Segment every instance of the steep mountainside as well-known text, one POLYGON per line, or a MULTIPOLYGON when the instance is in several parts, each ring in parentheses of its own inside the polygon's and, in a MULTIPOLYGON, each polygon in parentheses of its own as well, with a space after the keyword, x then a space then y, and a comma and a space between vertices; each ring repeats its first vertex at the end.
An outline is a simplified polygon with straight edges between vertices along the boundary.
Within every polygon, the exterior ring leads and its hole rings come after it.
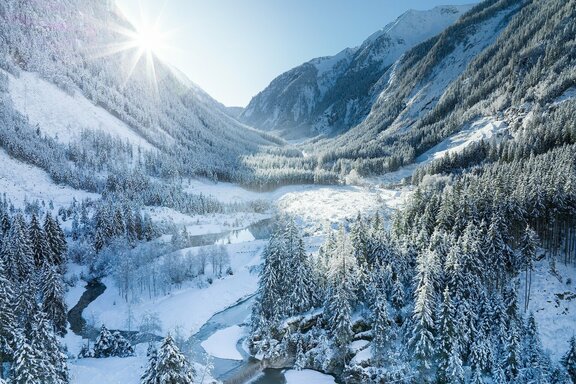
POLYGON ((225 108, 177 71, 170 68, 155 57, 139 54, 129 36, 134 30, 111 2, 70 0, 26 1, 9 0, 0 3, 0 88, 1 92, 0 145, 11 155, 47 170, 56 181, 99 192, 104 188, 107 177, 135 172, 164 180, 179 177, 203 176, 233 180, 242 169, 239 159, 245 153, 255 151, 260 144, 270 144, 266 136, 241 124, 227 114, 225 108))
MULTIPOLYGON (((287 148, 247 158, 246 162, 257 170, 255 185, 262 184, 265 178, 273 185, 303 182, 333 183, 344 180, 349 174, 370 175, 388 173, 413 163, 429 149, 460 131, 484 125, 476 123, 486 118, 514 128, 525 119, 539 118, 550 119, 547 108, 556 108, 557 100, 573 99, 573 90, 576 83, 574 38, 576 25, 572 21, 576 15, 575 2, 551 1, 490 0, 481 3, 440 34, 412 49, 393 65, 392 73, 365 120, 338 137, 313 140, 290 152, 287 148)), ((500 137, 514 138, 512 130, 500 133, 500 137)))
POLYGON ((381 30, 373 34, 358 47, 346 49, 334 56, 314 59, 279 76, 268 87, 253 98, 240 117, 242 121, 257 127, 268 130, 278 130, 286 137, 312 136, 321 133, 335 133, 345 130, 358 123, 367 115, 373 102, 385 85, 391 73, 391 65, 407 50, 437 34, 453 23, 465 12, 472 7, 467 5, 459 6, 441 6, 428 11, 408 11, 381 30))

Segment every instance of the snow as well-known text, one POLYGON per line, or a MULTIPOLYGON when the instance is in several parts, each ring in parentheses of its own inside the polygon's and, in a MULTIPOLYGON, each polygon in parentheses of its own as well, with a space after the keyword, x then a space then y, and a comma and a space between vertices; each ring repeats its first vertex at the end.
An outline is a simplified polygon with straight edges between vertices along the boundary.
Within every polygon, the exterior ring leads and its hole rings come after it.
POLYGON ((37 200, 41 201, 44 200, 48 204, 51 200, 55 208, 69 205, 73 202, 74 198, 79 201, 89 198, 95 200, 100 198, 100 195, 76 189, 61 185, 56 185, 45 171, 32 165, 17 160, 13 158, 4 150, 0 148, 0 162, 2 165, 0 168, 0 193, 5 193, 10 199, 15 206, 22 207, 26 201, 31 202, 37 200))
POLYGON ((146 362, 145 353, 144 356, 139 356, 123 358, 115 357, 100 359, 92 358, 73 360, 69 365, 72 384, 139 384, 141 374, 143 373, 146 362))
POLYGON ((567 89, 563 94, 556 98, 552 104, 555 105, 560 104, 569 100, 576 98, 576 87, 572 87, 568 89, 567 89))
POLYGON ((287 213, 297 216, 306 222, 327 223, 337 223, 346 218, 352 218, 356 216, 358 212, 372 212, 378 209, 380 206, 377 193, 362 187, 350 186, 345 186, 341 187, 320 187, 312 190, 286 193, 277 203, 281 211, 287 213))
MULTIPOLYGON (((213 283, 203 288, 191 284, 164 296, 131 304, 131 310, 135 319, 147 312, 157 312, 161 320, 164 332, 180 329, 189 336, 197 332, 203 324, 207 321, 216 313, 227 308, 256 291, 258 278, 258 274, 250 271, 253 266, 260 264, 262 251, 265 241, 254 241, 247 243, 233 244, 225 246, 230 255, 231 267, 235 274, 219 279, 214 279, 213 283)), ((106 277, 103 281, 107 287, 106 291, 87 307, 84 314, 95 313, 99 322, 112 329, 124 329, 126 325, 126 316, 128 309, 128 304, 119 297, 113 281, 106 277)), ((189 248, 180 252, 184 253, 198 248, 189 248)))
MULTIPOLYGON (((393 185, 401 183, 405 179, 411 177, 414 171, 419 167, 441 158, 450 154, 460 153, 469 146, 482 140, 486 141, 499 140, 509 133, 508 126, 505 121, 492 117, 487 116, 477 119, 460 131, 450 136, 416 158, 415 163, 402 167, 396 171, 387 173, 376 177, 367 178, 365 181, 372 184, 393 185)), ((390 200, 396 203, 402 202, 398 198, 390 200)), ((401 205, 396 204, 393 208, 397 208, 401 205)))
MULTIPOLYGON (((574 335, 576 322, 576 267, 564 264, 558 261, 556 267, 558 275, 551 274, 547 259, 536 263, 532 278, 531 297, 529 303, 528 312, 533 312, 538 325, 542 342, 544 348, 551 356, 554 361, 558 361, 568 349, 568 340, 574 335)), ((524 288, 522 284, 518 292, 521 308, 524 308, 524 288)), ((523 284, 523 275, 520 280, 523 284)))
POLYGON ((52 137, 63 143, 69 143, 78 139, 82 130, 99 130, 128 141, 134 145, 149 150, 155 148, 151 144, 130 128, 123 122, 112 115, 104 109, 95 105, 87 99, 78 91, 71 95, 54 85, 42 79, 35 73, 21 71, 19 77, 15 77, 8 73, 4 72, 9 78, 9 93, 16 109, 21 113, 27 116, 32 124, 38 124, 42 133, 52 137))
MULTIPOLYGON (((478 25, 474 34, 469 34, 467 39, 456 46, 452 52, 444 57, 441 62, 436 65, 431 75, 418 87, 414 89, 413 93, 406 102, 406 107, 392 124, 389 130, 408 130, 417 119, 427 112, 433 109, 446 91, 448 86, 464 72, 468 65, 478 54, 488 46, 494 43, 503 27, 503 21, 517 6, 513 6, 498 13, 493 17, 478 25)), ((388 96, 389 91, 396 85, 392 79, 385 90, 378 96, 383 102, 388 96)))
POLYGON ((423 164, 441 158, 451 153, 460 153, 471 144, 482 141, 488 141, 501 137, 507 133, 508 127, 504 121, 494 119, 490 117, 485 117, 473 122, 470 126, 451 136, 424 153, 416 159, 416 163, 423 164))
POLYGON ((207 339, 201 343, 201 345, 207 353, 215 357, 224 359, 239 360, 243 359, 242 354, 237 350, 237 345, 240 340, 248 334, 246 328, 235 325, 224 329, 219 330, 213 334, 207 339))
POLYGON ((305 369, 300 371, 296 370, 288 370, 284 373, 286 380, 286 384, 335 384, 336 382, 332 376, 315 371, 313 370, 305 369))
MULTIPOLYGON (((229 231, 240 230, 250 225, 266 219, 270 218, 270 214, 266 214, 247 212, 241 212, 222 214, 198 215, 188 215, 166 207, 144 207, 143 212, 150 215, 153 221, 157 224, 165 227, 173 224, 179 227, 186 226, 188 234, 192 236, 208 234, 221 233, 229 231)), ((246 241, 254 240, 249 238, 246 241)))
POLYGON ((397 209, 405 200, 407 190, 400 191, 380 188, 368 185, 362 186, 350 186, 336 185, 332 186, 310 185, 297 185, 281 187, 271 192, 260 192, 250 191, 236 185, 228 183, 215 183, 198 180, 194 180, 189 183, 186 190, 192 193, 201 193, 212 196, 224 202, 243 202, 259 200, 266 200, 275 205, 280 212, 297 216, 304 226, 309 228, 313 234, 319 233, 324 226, 339 223, 344 220, 354 218, 359 212, 363 214, 375 212, 383 207, 397 209))
POLYGON ((473 7, 474 4, 466 4, 468 5, 439 6, 429 10, 409 10, 396 19, 396 20, 370 36, 366 41, 370 42, 374 41, 383 35, 387 35, 393 38, 405 40, 409 45, 413 45, 439 33, 455 22, 460 16, 473 7))

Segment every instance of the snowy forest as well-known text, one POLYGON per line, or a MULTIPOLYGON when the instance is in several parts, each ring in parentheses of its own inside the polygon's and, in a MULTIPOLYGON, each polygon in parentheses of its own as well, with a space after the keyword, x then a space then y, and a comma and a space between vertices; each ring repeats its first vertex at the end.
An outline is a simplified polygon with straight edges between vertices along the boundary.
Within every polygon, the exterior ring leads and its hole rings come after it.
POLYGON ((567 384, 576 382, 576 0, 486 0, 470 5, 441 6, 428 10, 409 10, 356 47, 349 47, 334 56, 313 58, 277 77, 244 108, 226 108, 174 67, 135 43, 141 33, 113 0, 3 0, 0 9, 0 384, 237 384, 534 383, 567 384))

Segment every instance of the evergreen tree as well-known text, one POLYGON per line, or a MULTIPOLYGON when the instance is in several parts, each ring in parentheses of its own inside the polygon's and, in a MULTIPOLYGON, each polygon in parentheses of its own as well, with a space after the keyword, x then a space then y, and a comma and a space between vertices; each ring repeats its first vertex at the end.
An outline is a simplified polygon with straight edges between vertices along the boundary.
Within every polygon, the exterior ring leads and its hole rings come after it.
POLYGON ((505 352, 503 364, 507 379, 511 381, 515 379, 518 374, 519 369, 521 364, 520 347, 520 341, 519 330, 515 320, 512 320, 508 332, 508 336, 506 340, 505 348, 505 352))
POLYGON ((351 318, 352 310, 349 298, 349 292, 346 291, 346 288, 343 284, 339 284, 333 287, 332 295, 328 298, 328 312, 330 315, 328 321, 331 334, 336 345, 341 351, 346 349, 352 337, 352 329, 351 318))
POLYGON ((57 219, 52 218, 51 214, 47 212, 45 219, 43 227, 46 235, 46 239, 50 248, 52 257, 52 264, 58 266, 62 266, 65 262, 65 254, 67 247, 64 233, 61 228, 59 224, 57 219))
POLYGON ((168 335, 163 342, 158 353, 156 368, 156 379, 155 383, 160 384, 193 384, 195 374, 194 370, 176 345, 172 337, 168 335))
POLYGON ((41 366, 40 368, 41 361, 34 350, 23 335, 20 333, 17 337, 13 363, 11 367, 11 377, 10 384, 43 384, 41 374, 41 366))
POLYGON ((6 266, 9 278, 15 282, 21 282, 30 281, 34 270, 34 260, 24 217, 19 213, 14 219, 12 223, 6 244, 7 250, 7 261, 6 266))
POLYGON ((31 333, 31 345, 39 359, 38 362, 39 371, 38 373, 42 383, 49 384, 66 384, 70 381, 66 362, 67 358, 61 349, 60 344, 56 336, 52 330, 52 326, 49 321, 44 318, 43 312, 39 311, 34 315, 34 322, 31 333))
POLYGON ((319 300, 317 290, 317 286, 315 282, 310 262, 305 250, 302 238, 298 235, 297 246, 292 263, 292 285, 289 289, 290 295, 288 299, 289 315, 293 315, 305 312, 317 305, 319 300))
POLYGON ((67 307, 64 298, 64 289, 61 276, 55 266, 46 266, 43 271, 42 276, 42 285, 41 289, 42 293, 42 310, 51 321, 56 334, 63 337, 66 333, 67 323, 67 307))
POLYGON ((388 344, 391 338, 390 332, 391 322, 388 315, 387 302, 384 294, 379 294, 376 299, 374 306, 372 309, 372 333, 373 331, 372 349, 376 364, 380 366, 382 365, 388 344))
POLYGON ((561 362, 565 368, 571 378, 573 382, 576 382, 576 337, 573 336, 569 342, 569 348, 565 355, 562 357, 561 362))
POLYGON ((450 294, 449 288, 446 287, 443 294, 443 300, 441 306, 439 322, 439 336, 440 340, 439 349, 439 362, 438 377, 441 382, 449 382, 449 362, 452 352, 454 343, 457 342, 455 332, 455 311, 450 294))
POLYGON ((32 215, 31 221, 29 227, 29 233, 30 243, 32 250, 35 264, 37 269, 41 269, 45 265, 50 264, 52 260, 51 249, 47 241, 46 236, 43 229, 41 228, 36 215, 32 215))
POLYGON ((435 323, 433 317, 435 306, 436 308, 434 285, 431 275, 431 268, 433 268, 433 264, 428 263, 429 257, 424 257, 419 261, 418 282, 418 286, 416 292, 416 299, 414 308, 413 321, 414 326, 410 343, 414 350, 415 357, 418 361, 421 374, 424 374, 431 366, 432 360, 435 354, 435 323))
POLYGON ((536 255, 536 250, 539 242, 536 234, 534 230, 528 225, 521 239, 521 251, 523 258, 523 264, 525 271, 525 285, 524 310, 527 311, 531 294, 532 275, 533 265, 536 255))
POLYGON ((135 352, 133 347, 128 340, 121 335, 117 330, 112 336, 113 338, 113 345, 112 352, 113 356, 121 357, 125 357, 134 356, 135 352))
POLYGON ((140 380, 141 384, 157 384, 157 373, 156 368, 158 360, 158 352, 156 348, 153 343, 149 343, 148 347, 147 352, 148 363, 145 371, 142 376, 140 380))
POLYGON ((99 358, 104 358, 108 357, 113 356, 114 350, 114 339, 112 335, 108 329, 102 324, 101 330, 95 342, 94 347, 94 357, 99 358))
MULTIPOLYGON (((0 367, 2 367, 4 357, 12 354, 12 347, 15 341, 17 333, 16 331, 17 327, 16 318, 14 312, 15 293, 12 288, 12 284, 6 277, 3 259, 0 256, 0 367)), ((0 371, 0 378, 2 375, 0 371)))

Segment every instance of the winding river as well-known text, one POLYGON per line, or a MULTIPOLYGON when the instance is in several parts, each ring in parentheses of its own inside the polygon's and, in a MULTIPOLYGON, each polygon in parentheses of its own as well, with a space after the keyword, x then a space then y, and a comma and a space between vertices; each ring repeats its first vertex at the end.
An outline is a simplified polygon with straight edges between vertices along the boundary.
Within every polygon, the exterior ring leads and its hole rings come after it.
MULTIPOLYGON (((259 360, 252 358, 242 347, 242 339, 236 347, 244 360, 232 360, 213 357, 213 376, 227 384, 237 384, 249 382, 256 384, 285 384, 286 380, 282 369, 263 369, 259 360)), ((245 324, 251 313, 251 309, 254 302, 254 294, 241 300, 235 304, 213 315, 188 341, 188 351, 196 361, 203 361, 205 352, 200 344, 218 331, 232 326, 245 324)), ((265 219, 242 229, 213 234, 191 236, 190 246, 202 246, 216 244, 238 243, 258 239, 267 239, 270 235, 271 219, 265 219)), ((83 337, 96 338, 97 330, 87 328, 86 323, 82 316, 83 310, 106 290, 106 286, 98 280, 92 280, 86 284, 85 291, 78 302, 68 313, 68 320, 74 333, 83 337)), ((139 337, 132 342, 140 342, 161 337, 155 335, 146 335, 145 340, 139 337)), ((125 332, 129 339, 135 339, 136 335, 125 332)))

